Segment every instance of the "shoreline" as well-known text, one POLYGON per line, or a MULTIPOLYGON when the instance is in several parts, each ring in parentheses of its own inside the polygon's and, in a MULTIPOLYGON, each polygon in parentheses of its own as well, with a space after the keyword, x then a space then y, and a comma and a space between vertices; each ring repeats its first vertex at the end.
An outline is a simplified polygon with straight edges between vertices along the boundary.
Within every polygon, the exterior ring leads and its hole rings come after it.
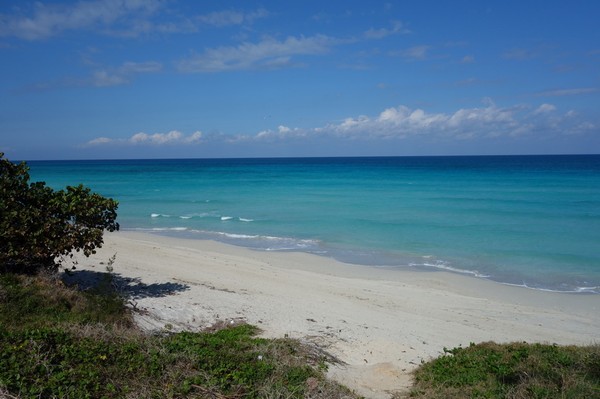
POLYGON ((507 285, 488 280, 441 271, 400 270, 342 263, 331 258, 299 252, 276 252, 258 251, 222 243, 127 231, 104 234, 105 245, 91 258, 80 258, 76 273, 89 277, 105 271, 107 260, 115 254, 114 271, 120 283, 126 285, 131 296, 130 303, 136 310, 135 320, 143 329, 202 330, 218 322, 242 321, 258 326, 266 337, 279 338, 287 336, 308 341, 322 347, 344 363, 329 367, 330 376, 367 398, 388 398, 390 392, 407 389, 411 383, 410 372, 423 362, 439 356, 447 348, 494 340, 499 343, 517 341, 586 345, 600 342, 600 299, 597 295, 551 292, 507 285))
POLYGON ((261 252, 302 253, 328 258, 339 263, 383 269, 388 269, 400 272, 445 272, 471 278, 476 278, 493 282, 499 284, 524 288, 539 291, 572 294, 585 294, 600 295, 600 286, 589 283, 585 285, 558 283, 551 285, 543 285, 539 281, 531 280, 526 283, 527 276, 511 275, 504 275, 504 279, 486 272, 453 266, 448 262, 441 259, 432 263, 423 260, 433 257, 414 254, 393 255, 384 250, 374 252, 365 248, 349 250, 325 246, 324 248, 318 248, 319 240, 298 238, 261 236, 213 231, 203 231, 181 227, 167 227, 163 228, 133 228, 123 229, 122 232, 138 233, 187 240, 212 241, 235 247, 261 252), (243 243, 243 239, 256 239, 254 238, 271 239, 304 243, 309 242, 308 247, 286 248, 270 248, 259 245, 248 245, 243 243), (558 285, 569 286, 569 288, 559 289, 558 285), (398 257, 403 260, 398 264, 398 257), (316 247, 311 249, 312 244, 316 247))

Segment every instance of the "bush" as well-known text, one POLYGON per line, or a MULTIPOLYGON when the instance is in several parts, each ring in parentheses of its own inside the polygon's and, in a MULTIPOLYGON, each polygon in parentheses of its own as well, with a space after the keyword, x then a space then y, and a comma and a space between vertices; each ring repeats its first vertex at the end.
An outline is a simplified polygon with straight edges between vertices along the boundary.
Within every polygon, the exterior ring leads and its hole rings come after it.
POLYGON ((415 383, 410 397, 431 399, 436 398, 463 398, 472 397, 521 399, 526 398, 597 398, 600 391, 600 346, 594 345, 584 347, 518 343, 501 344, 487 342, 463 348, 445 349, 445 355, 422 365, 415 373, 415 383))
POLYGON ((0 152, 0 272, 32 273, 44 269, 56 270, 62 259, 67 255, 73 256, 72 251, 82 251, 85 257, 95 253, 95 249, 102 246, 104 230, 113 231, 120 229, 116 220, 118 203, 114 200, 92 192, 82 185, 68 187, 64 190, 56 191, 41 182, 29 183, 29 169, 24 162, 16 164, 4 158, 4 154, 0 152))

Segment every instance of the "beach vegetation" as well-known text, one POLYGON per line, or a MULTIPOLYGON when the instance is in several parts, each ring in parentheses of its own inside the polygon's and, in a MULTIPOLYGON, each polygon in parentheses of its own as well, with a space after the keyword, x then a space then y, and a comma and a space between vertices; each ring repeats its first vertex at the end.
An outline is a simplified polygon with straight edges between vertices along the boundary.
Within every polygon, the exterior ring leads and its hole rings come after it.
POLYGON ((582 346, 563 346, 547 344, 510 343, 502 344, 487 342, 463 347, 444 349, 444 355, 422 365, 415 373, 415 383, 410 396, 416 398, 510 398, 514 399, 529 398, 600 398, 600 345, 582 346))
POLYGON ((15 398, 232 398, 357 398, 349 390, 325 378, 323 364, 336 360, 314 346, 291 339, 266 339, 257 337, 258 328, 244 324, 219 323, 218 327, 206 332, 174 332, 165 330, 155 334, 142 333, 133 323, 132 310, 126 306, 126 298, 118 292, 94 288, 84 291, 64 283, 56 274, 34 275, 6 273, 0 275, 0 397, 15 398))
POLYGON ((56 271, 59 265, 66 259, 73 258, 74 252, 81 252, 86 256, 94 254, 97 248, 102 247, 104 231, 114 231, 119 229, 119 225, 116 221, 118 204, 115 200, 101 196, 83 185, 69 186, 62 190, 54 190, 43 182, 30 182, 29 168, 24 162, 14 163, 4 158, 4 154, 0 152, 0 272, 34 273, 41 269, 56 271))
MULTIPOLYGON (((203 332, 174 332, 175 327, 153 334, 141 332, 133 321, 133 310, 126 306, 127 297, 117 290, 110 273, 95 286, 83 290, 66 284, 57 274, 44 273, 36 275, 0 273, 0 398, 129 398, 133 397, 158 398, 357 398, 356 394, 324 377, 327 365, 337 361, 318 347, 289 338, 265 339, 257 336, 258 328, 245 324, 222 322, 203 332)), ((442 356, 422 364, 414 374, 414 385, 410 392, 397 393, 395 398, 524 398, 593 398, 600 392, 600 344, 583 347, 520 343, 499 344, 488 342, 445 350, 442 356)), ((112 270, 112 259, 106 269, 112 270)))

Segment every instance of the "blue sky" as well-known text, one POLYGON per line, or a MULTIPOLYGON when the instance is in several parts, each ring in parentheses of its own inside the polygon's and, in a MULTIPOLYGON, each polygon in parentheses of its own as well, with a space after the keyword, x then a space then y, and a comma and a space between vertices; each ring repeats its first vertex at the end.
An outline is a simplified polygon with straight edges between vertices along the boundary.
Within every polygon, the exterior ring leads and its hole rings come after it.
POLYGON ((10 159, 77 159, 136 158, 421 155, 600 153, 600 1, 429 1, 181 1, 170 0, 2 1, 0 6, 0 149, 10 159))

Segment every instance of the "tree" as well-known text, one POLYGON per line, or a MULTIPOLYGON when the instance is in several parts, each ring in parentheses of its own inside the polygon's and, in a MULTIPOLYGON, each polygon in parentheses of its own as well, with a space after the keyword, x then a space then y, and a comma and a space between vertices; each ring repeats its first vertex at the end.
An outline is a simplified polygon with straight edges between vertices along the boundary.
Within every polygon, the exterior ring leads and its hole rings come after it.
POLYGON ((55 191, 43 182, 29 183, 29 167, 23 162, 16 164, 4 158, 4 154, 0 152, 0 272, 32 273, 45 268, 55 272, 66 256, 73 257, 73 251, 82 252, 85 256, 89 256, 102 246, 104 229, 111 232, 119 229, 119 225, 116 221, 118 202, 95 193, 83 185, 69 186, 63 190, 55 191))

